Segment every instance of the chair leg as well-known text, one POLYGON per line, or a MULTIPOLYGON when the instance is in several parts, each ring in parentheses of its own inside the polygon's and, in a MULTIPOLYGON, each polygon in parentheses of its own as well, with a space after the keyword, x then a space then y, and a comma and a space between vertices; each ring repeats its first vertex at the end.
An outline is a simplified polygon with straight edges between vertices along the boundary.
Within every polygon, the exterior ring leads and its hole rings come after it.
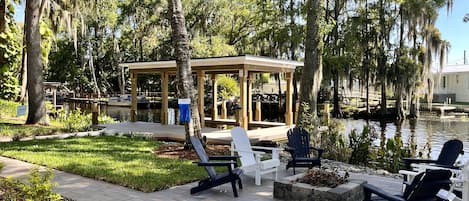
POLYGON ((238 197, 238 195, 236 185, 236 181, 235 180, 231 182, 233 192, 234 196, 234 197, 238 197))
POLYGON ((243 189, 242 181, 239 177, 238 182, 239 189, 243 189))
POLYGON ((296 175, 295 166, 293 166, 293 171, 294 175, 296 175))
POLYGON ((274 174, 274 181, 277 181, 278 179, 278 169, 276 166, 274 174))
POLYGON ((257 186, 261 185, 261 177, 260 170, 256 170, 255 173, 255 183, 257 186))

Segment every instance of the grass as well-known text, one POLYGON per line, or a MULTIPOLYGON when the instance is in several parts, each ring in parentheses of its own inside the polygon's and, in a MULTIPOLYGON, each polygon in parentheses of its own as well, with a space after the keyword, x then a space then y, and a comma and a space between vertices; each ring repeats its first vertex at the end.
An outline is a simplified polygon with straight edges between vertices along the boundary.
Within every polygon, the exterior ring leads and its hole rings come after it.
POLYGON ((204 169, 192 164, 192 161, 186 160, 163 158, 158 157, 150 151, 159 146, 160 142, 136 138, 109 136, 95 137, 23 141, 4 143, 0 143, 0 155, 6 156, 57 169, 91 178, 102 180, 139 190, 146 192, 150 192, 165 189, 173 186, 188 183, 206 177, 206 173, 204 169))
POLYGON ((67 131, 62 127, 53 122, 49 126, 35 125, 26 125, 24 124, 25 120, 20 118, 0 118, 0 136, 13 136, 15 135, 32 136, 47 135, 66 132, 64 131, 67 131))

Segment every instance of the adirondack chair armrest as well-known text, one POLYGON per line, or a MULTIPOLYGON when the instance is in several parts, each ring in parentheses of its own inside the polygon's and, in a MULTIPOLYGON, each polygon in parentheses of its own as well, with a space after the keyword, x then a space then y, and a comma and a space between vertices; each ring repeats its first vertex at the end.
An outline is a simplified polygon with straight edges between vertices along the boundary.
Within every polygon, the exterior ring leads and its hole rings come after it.
POLYGON ((234 149, 230 149, 233 151, 238 152, 249 153, 258 154, 262 155, 266 153, 265 152, 259 151, 252 151, 254 150, 250 151, 246 151, 234 149))
POLYGON ((321 157, 324 151, 324 149, 313 147, 312 146, 309 148, 318 152, 318 158, 322 158, 321 157))
POLYGON ((240 157, 238 156, 232 156, 224 155, 220 155, 218 156, 209 156, 209 160, 230 160, 235 161, 240 157))
POLYGON ((434 169, 444 169, 449 170, 453 172, 461 170, 461 168, 456 166, 451 166, 435 164, 411 164, 411 167, 417 170, 434 169))
POLYGON ((273 147, 269 147, 255 146, 250 146, 254 149, 259 149, 266 150, 275 151, 273 150, 277 151, 281 151, 282 150, 281 148, 273 147))
POLYGON ((268 147, 256 146, 252 146, 253 149, 259 149, 268 150, 272 151, 272 159, 279 159, 279 154, 281 150, 282 152, 282 149, 281 148, 273 147, 268 147))
POLYGON ((377 187, 369 184, 364 184, 365 194, 365 196, 368 198, 364 200, 366 200, 370 198, 372 194, 374 194, 389 201, 405 201, 405 199, 401 197, 393 195, 392 195, 377 187))
POLYGON ((429 159, 425 159, 409 158, 404 158, 402 159, 406 164, 417 163, 434 163, 437 161, 435 160, 429 159))
POLYGON ((192 162, 195 163, 199 166, 226 166, 230 168, 231 168, 231 165, 237 165, 237 162, 234 161, 230 162, 192 162))

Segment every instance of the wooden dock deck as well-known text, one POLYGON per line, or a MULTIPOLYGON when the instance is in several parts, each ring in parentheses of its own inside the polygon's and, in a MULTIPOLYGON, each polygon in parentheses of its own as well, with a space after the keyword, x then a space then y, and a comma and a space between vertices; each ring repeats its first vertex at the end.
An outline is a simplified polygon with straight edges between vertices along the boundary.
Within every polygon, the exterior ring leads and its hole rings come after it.
MULTIPOLYGON (((140 122, 123 122, 123 123, 99 125, 105 127, 105 134, 113 134, 117 133, 126 134, 131 133, 135 134, 150 135, 158 139, 168 140, 183 141, 185 140, 185 132, 183 126, 175 125, 163 125, 158 123, 140 122)), ((264 128, 246 131, 252 143, 263 141, 282 141, 287 139, 286 133, 291 126, 275 126, 277 127, 264 128)), ((209 144, 230 144, 231 138, 230 130, 222 130, 215 128, 203 128, 202 133, 206 137, 209 144)))
MULTIPOLYGON (((275 122, 257 121, 253 121, 248 123, 248 127, 251 128, 264 128, 277 127, 286 126, 286 124, 284 123, 275 122)), ((220 119, 212 120, 211 118, 207 117, 205 119, 205 124, 208 126, 217 127, 215 126, 222 125, 230 125, 234 126, 237 125, 236 120, 232 119, 220 119)))

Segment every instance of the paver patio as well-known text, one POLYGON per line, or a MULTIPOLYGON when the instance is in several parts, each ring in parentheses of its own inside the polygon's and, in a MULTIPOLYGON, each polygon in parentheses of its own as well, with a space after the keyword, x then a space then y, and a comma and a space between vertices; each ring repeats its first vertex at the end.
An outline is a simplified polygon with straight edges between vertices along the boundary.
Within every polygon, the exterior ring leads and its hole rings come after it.
MULTIPOLYGON (((253 177, 243 176, 243 182, 244 188, 239 193, 239 198, 234 198, 229 184, 214 188, 193 196, 189 194, 189 189, 196 185, 196 182, 184 185, 174 187, 161 191, 149 193, 145 193, 105 182, 87 178, 81 176, 60 171, 54 169, 55 175, 54 182, 60 184, 54 189, 59 193, 69 198, 79 201, 94 201, 98 200, 103 201, 151 201, 190 200, 201 200, 205 201, 226 200, 247 200, 252 201, 275 200, 272 196, 273 192, 273 181, 267 177, 263 181, 261 186, 255 186, 253 177)), ((0 174, 0 176, 11 176, 20 180, 25 178, 29 171, 34 165, 29 163, 4 157, 0 157, 0 161, 5 163, 5 167, 0 174)), ((401 186, 401 181, 387 177, 351 173, 351 178, 366 180, 370 183, 375 185, 395 194, 399 193, 401 186)), ((291 170, 286 172, 283 165, 279 172, 279 178, 292 175, 291 170)))

